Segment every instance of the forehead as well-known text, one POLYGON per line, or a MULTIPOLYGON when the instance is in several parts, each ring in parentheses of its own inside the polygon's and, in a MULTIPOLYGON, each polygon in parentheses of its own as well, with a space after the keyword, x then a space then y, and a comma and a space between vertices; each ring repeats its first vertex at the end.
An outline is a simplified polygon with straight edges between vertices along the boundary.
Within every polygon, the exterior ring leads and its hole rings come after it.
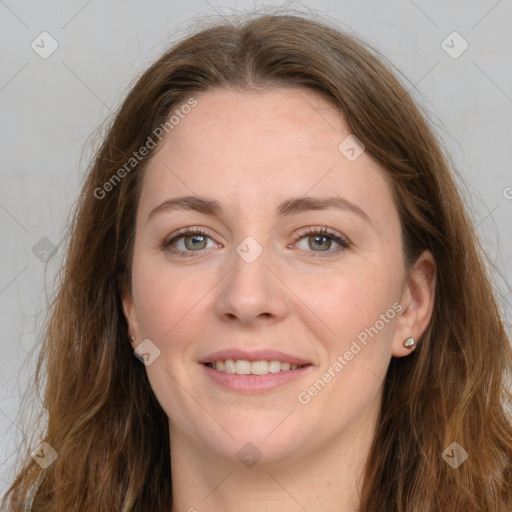
POLYGON ((283 157, 288 150, 299 156, 307 156, 310 150, 319 149, 337 150, 338 135, 349 132, 338 109, 330 102, 315 93, 306 89, 290 88, 279 88, 273 90, 249 93, 226 89, 217 89, 196 95, 197 106, 172 130, 164 140, 164 144, 178 150, 189 148, 200 149, 200 153, 193 155, 195 159, 201 158, 207 161, 223 162, 229 160, 234 152, 238 153, 242 151, 247 155, 257 154, 260 160, 265 160, 267 153, 272 153, 272 159, 279 154, 283 157))
POLYGON ((351 133, 337 107, 319 95, 306 89, 281 88, 263 92, 250 93, 221 89, 195 95, 197 105, 177 123, 162 140, 161 146, 149 163, 143 183, 140 208, 147 211, 154 203, 179 195, 196 195, 215 196, 235 213, 250 208, 261 210, 267 206, 271 207, 290 196, 324 196, 339 193, 352 202, 361 202, 377 219, 384 214, 393 214, 394 207, 390 189, 381 171, 365 151, 352 161, 340 149, 340 145, 351 133))

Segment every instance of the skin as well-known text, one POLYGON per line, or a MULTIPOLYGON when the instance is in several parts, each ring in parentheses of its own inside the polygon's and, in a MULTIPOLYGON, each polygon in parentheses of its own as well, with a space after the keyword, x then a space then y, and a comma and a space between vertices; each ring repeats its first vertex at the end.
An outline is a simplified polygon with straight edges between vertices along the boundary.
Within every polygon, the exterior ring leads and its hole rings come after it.
POLYGON ((382 398, 383 382, 391 357, 405 357, 413 351, 402 344, 411 335, 417 340, 427 327, 432 312, 435 283, 435 261, 427 250, 408 273, 401 254, 401 226, 389 187, 377 165, 366 152, 351 162, 337 148, 350 132, 339 111, 313 91, 283 88, 265 92, 243 93, 222 89, 195 95, 198 105, 165 137, 146 170, 137 213, 131 288, 123 294, 123 304, 134 348, 144 339, 150 339, 161 353, 146 369, 153 390, 169 419, 174 501, 172 511, 335 511, 357 511, 360 478, 373 436, 382 398), (227 348, 274 349, 299 356, 313 363, 304 376, 272 391, 254 395, 227 390, 215 384, 198 361, 209 353, 227 348), (296 399, 326 372, 365 328, 372 326, 397 302, 402 308, 332 379, 305 405, 296 399), (361 208, 369 220, 347 210, 316 210, 280 217, 275 213, 279 202, 292 197, 327 197, 335 193, 361 208), (184 195, 206 196, 221 202, 223 210, 219 217, 191 211, 164 211, 148 217, 151 211, 165 200, 184 195), (193 226, 201 227, 210 237, 191 243, 191 238, 174 239, 174 248, 190 252, 186 257, 174 254, 161 243, 179 229, 193 226), (352 245, 344 249, 331 238, 325 240, 297 232, 309 227, 328 227, 348 239, 352 245), (263 252, 253 263, 247 263, 235 250, 248 235, 256 239, 263 252), (250 441, 263 456, 255 466, 247 467, 237 458, 237 452, 250 441))

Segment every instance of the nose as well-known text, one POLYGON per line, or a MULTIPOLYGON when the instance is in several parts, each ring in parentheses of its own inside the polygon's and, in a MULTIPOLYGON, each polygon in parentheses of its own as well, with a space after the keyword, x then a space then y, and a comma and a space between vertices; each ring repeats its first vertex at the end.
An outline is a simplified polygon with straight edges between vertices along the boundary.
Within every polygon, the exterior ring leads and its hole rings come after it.
POLYGON ((243 253, 233 252, 230 263, 232 263, 231 269, 219 285, 217 299, 215 303, 216 314, 225 322, 238 323, 247 326, 264 323, 266 325, 280 321, 285 317, 287 309, 286 286, 275 269, 270 267, 271 263, 267 249, 263 251, 253 262, 250 258, 245 258, 243 253))

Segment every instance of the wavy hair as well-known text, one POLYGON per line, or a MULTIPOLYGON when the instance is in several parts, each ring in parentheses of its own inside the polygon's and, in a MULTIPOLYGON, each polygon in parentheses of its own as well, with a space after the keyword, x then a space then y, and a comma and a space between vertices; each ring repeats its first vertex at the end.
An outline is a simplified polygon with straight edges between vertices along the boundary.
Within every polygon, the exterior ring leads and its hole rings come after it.
POLYGON ((143 365, 133 355, 122 310, 120 287, 129 285, 136 210, 143 172, 155 149, 130 168, 125 165, 175 109, 200 92, 225 87, 243 91, 266 90, 282 86, 303 87, 319 93, 336 105, 349 127, 384 171, 391 185, 402 229, 404 259, 410 269, 423 249, 431 250, 438 266, 433 317, 416 350, 406 358, 392 358, 385 380, 383 400, 374 440, 366 463, 360 506, 363 512, 512 511, 512 423, 507 411, 512 398, 509 387, 512 365, 512 350, 480 244, 442 146, 410 94, 378 52, 327 22, 302 15, 276 13, 229 19, 202 28, 169 49, 140 76, 110 124, 103 142, 92 162, 71 223, 65 263, 49 313, 36 371, 38 386, 44 369, 44 406, 48 412, 43 438, 59 455, 45 470, 26 454, 4 500, 4 510, 41 512, 104 511, 140 512, 169 510, 172 502, 168 420, 152 391, 143 365), (465 462, 454 470, 441 455, 452 442, 458 442, 470 455, 465 462))

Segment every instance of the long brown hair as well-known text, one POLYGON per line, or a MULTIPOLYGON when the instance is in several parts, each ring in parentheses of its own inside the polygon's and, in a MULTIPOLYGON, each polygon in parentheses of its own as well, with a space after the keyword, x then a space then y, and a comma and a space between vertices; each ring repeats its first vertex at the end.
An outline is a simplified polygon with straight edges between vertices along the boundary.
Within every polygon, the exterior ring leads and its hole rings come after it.
POLYGON ((337 106, 351 130, 389 177, 402 226, 404 259, 410 267, 423 250, 430 249, 438 265, 434 315, 415 352, 406 358, 393 358, 387 374, 380 418, 366 467, 360 510, 366 512, 437 512, 450 510, 510 512, 512 508, 512 424, 505 410, 512 398, 508 387, 512 361, 512 353, 485 265, 485 258, 440 145, 412 98, 374 49, 325 22, 304 16, 275 14, 225 21, 192 34, 169 50, 141 76, 120 108, 88 173, 70 229, 67 257, 52 306, 38 361, 37 383, 45 366, 46 377, 44 399, 48 419, 43 438, 59 455, 45 470, 28 455, 4 500, 4 509, 61 512, 83 510, 137 512, 170 510, 172 492, 167 418, 151 390, 143 365, 133 355, 121 306, 120 287, 129 284, 136 209, 142 174, 153 151, 129 168, 125 163, 154 136, 155 129, 169 122, 169 116, 196 93, 223 86, 243 90, 262 90, 282 86, 305 87, 322 94, 337 106), (468 458, 456 469, 446 462, 443 452, 454 441, 468 453, 468 458))

